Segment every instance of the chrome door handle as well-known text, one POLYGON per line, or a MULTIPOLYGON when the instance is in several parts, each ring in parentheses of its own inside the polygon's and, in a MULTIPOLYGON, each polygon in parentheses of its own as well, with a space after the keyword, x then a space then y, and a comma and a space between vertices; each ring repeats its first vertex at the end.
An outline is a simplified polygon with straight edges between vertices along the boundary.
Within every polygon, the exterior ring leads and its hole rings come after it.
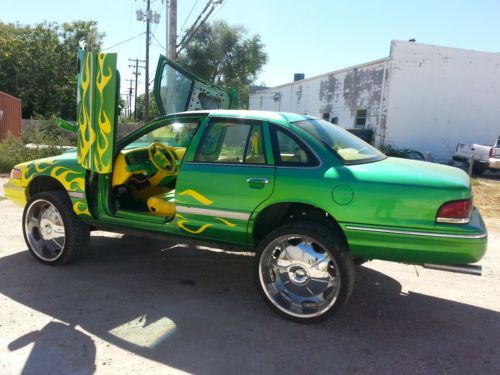
POLYGON ((249 178, 245 181, 248 183, 252 184, 269 184, 269 179, 267 178, 249 178))

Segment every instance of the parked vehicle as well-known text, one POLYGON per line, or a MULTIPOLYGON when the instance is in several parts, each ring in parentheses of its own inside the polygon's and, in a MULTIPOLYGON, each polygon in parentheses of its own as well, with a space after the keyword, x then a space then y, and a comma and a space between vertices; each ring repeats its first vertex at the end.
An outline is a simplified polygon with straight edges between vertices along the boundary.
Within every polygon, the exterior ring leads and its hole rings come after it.
POLYGON ((493 146, 489 146, 477 144, 469 144, 459 143, 453 156, 453 160, 469 164, 472 158, 473 162, 473 172, 476 174, 481 174, 487 170, 500 170, 500 135, 493 146))
POLYGON ((157 70, 154 91, 162 115, 120 140, 115 139, 117 124, 116 99, 119 92, 115 55, 80 52, 78 127, 65 126, 78 132, 78 150, 50 158, 26 162, 15 166, 5 187, 6 196, 24 206, 23 233, 30 252, 42 263, 54 265, 71 261, 88 246, 90 230, 96 229, 192 241, 212 242, 255 251, 254 275, 258 289, 269 306, 284 317, 301 322, 319 321, 338 310, 352 293, 355 279, 355 264, 370 259, 382 259, 462 272, 479 273, 479 267, 467 264, 480 260, 487 249, 487 232, 479 211, 473 207, 469 176, 457 168, 417 161, 388 157, 355 136, 328 122, 309 116, 286 113, 231 110, 234 100, 231 92, 214 86, 198 78, 161 56, 157 70))

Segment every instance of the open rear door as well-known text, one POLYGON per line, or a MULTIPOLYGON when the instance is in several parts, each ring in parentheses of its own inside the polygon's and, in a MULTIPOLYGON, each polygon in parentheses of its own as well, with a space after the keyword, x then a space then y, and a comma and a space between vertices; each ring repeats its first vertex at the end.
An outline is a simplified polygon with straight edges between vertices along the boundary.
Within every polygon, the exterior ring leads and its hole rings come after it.
POLYGON ((225 109, 236 108, 237 102, 237 93, 235 89, 224 89, 216 86, 181 67, 161 55, 158 64, 155 78, 154 93, 161 114, 163 115, 186 111, 196 110, 225 109))
POLYGON ((112 169, 112 162, 115 130, 118 117, 117 108, 119 89, 119 74, 116 68, 117 58, 116 53, 101 53, 85 51, 78 49, 77 102, 78 139, 77 158, 79 164, 92 172, 99 173, 110 173, 112 169))

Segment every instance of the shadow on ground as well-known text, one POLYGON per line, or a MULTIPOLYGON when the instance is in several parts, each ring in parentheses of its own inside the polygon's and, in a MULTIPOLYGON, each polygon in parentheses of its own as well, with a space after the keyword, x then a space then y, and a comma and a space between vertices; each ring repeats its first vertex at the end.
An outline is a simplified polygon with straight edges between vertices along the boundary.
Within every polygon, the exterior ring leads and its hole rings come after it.
POLYGON ((199 374, 214 373, 370 373, 443 373, 447 372, 474 373, 498 373, 500 369, 500 313, 468 305, 414 293, 404 294, 398 281, 370 269, 360 267, 353 297, 338 315, 318 325, 301 325, 283 320, 268 309, 260 299, 254 286, 251 271, 253 257, 177 246, 163 242, 132 238, 93 237, 90 250, 77 264, 60 267, 44 266, 35 261, 27 251, 0 259, 0 292, 22 304, 51 316, 64 323, 51 323, 10 343, 9 350, 14 351, 31 342, 36 343, 25 368, 26 374, 31 369, 45 370, 43 363, 57 362, 61 373, 91 373, 95 367, 95 348, 90 337, 72 328, 77 325, 116 346, 178 369, 199 374))

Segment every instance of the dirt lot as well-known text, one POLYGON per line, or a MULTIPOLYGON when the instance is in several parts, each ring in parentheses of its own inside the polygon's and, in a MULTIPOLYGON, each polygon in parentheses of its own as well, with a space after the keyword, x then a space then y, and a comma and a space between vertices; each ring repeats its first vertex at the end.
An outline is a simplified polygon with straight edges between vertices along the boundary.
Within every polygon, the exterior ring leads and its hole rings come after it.
MULTIPOLYGON (((262 373, 383 373, 469 373, 500 374, 500 219, 485 218, 490 232, 489 249, 483 261, 484 275, 480 277, 447 273, 380 261, 371 262, 358 270, 356 287, 352 299, 338 315, 320 325, 306 326, 282 320, 263 304, 254 287, 251 272, 252 256, 198 247, 120 236, 102 232, 94 233, 90 251, 76 264, 57 268, 41 266, 28 253, 21 234, 21 209, 6 200, 0 200, 0 374, 35 373, 65 374, 166 373, 186 372, 199 374, 262 373)), ((480 180, 475 189, 482 189, 492 182, 480 180)))
POLYGON ((500 174, 498 171, 496 174, 490 173, 486 173, 482 178, 472 178, 472 183, 475 205, 479 207, 483 216, 500 218, 500 174))

